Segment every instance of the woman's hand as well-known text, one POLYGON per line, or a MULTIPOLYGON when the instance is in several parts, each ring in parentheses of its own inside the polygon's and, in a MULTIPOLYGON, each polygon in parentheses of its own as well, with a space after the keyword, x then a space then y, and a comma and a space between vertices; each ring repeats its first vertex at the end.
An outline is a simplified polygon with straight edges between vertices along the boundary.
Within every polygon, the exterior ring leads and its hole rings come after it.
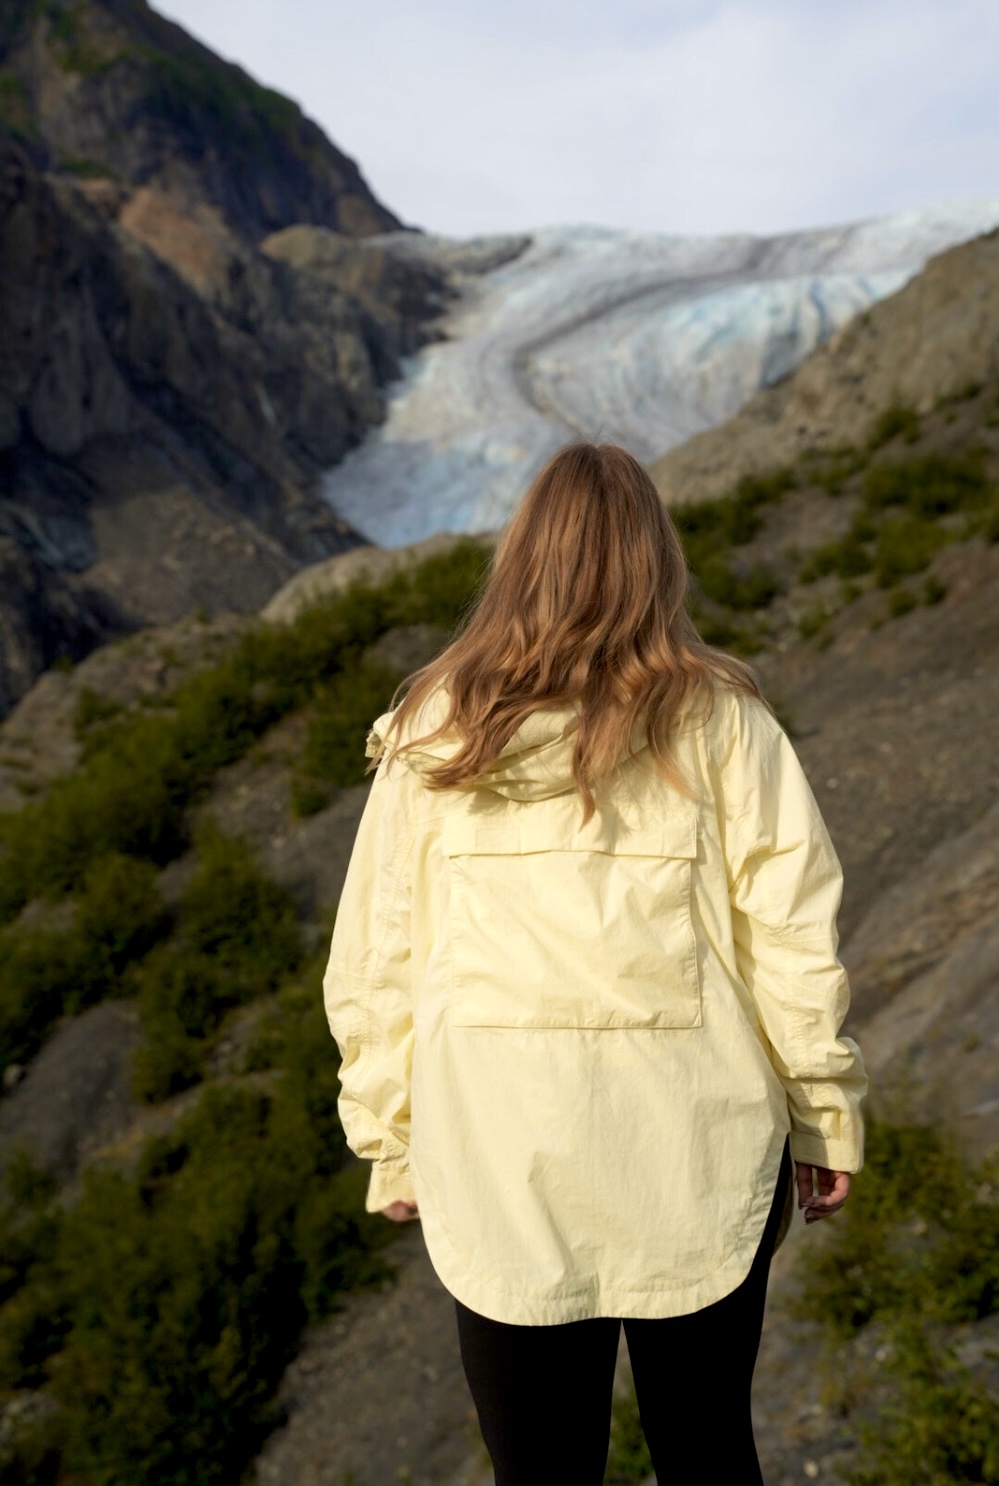
POLYGON ((396 1201, 381 1209, 382 1215, 394 1222, 407 1222, 417 1219, 419 1215, 416 1202, 396 1201))
POLYGON ((796 1162, 796 1179, 799 1208, 804 1210, 805 1224, 813 1223, 838 1211, 844 1204, 849 1194, 850 1178, 848 1173, 796 1162))

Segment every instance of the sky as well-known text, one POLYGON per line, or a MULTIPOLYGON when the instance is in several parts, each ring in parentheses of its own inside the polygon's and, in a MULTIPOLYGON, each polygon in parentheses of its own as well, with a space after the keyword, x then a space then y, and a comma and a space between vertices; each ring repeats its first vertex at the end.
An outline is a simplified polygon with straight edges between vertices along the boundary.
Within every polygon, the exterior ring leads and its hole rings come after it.
POLYGON ((993 0, 507 0, 151 0, 157 8, 264 83, 290 95, 359 166, 373 192, 408 225, 460 237, 578 223, 678 233, 770 232, 841 223, 925 206, 999 197, 999 2, 993 0))

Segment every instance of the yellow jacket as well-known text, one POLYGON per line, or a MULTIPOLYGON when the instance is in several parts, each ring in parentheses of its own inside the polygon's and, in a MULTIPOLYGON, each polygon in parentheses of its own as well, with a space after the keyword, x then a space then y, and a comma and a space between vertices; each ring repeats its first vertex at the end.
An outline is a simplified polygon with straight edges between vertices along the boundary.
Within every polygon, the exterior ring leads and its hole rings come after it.
MULTIPOLYGON (((676 758, 698 797, 690 800, 664 783, 644 746, 622 766, 596 814, 584 827, 570 769, 575 713, 535 712, 475 787, 442 793, 425 788, 420 774, 456 746, 447 740, 379 766, 354 847, 334 931, 324 990, 330 1025, 342 1054, 340 1113, 351 1149, 374 1162, 368 1209, 416 1198, 430 1256, 444 1285, 471 1310, 508 1323, 549 1324, 595 1316, 663 1317, 699 1309, 733 1290, 748 1271, 764 1228, 788 1130, 794 1159, 852 1172, 861 1166, 864 1070, 856 1044, 837 1035, 848 1004, 847 980, 835 953, 840 868, 797 758, 778 724, 757 701, 722 690, 708 722, 688 725, 676 738, 676 758)), ((390 715, 376 722, 373 739, 383 736, 390 715)))

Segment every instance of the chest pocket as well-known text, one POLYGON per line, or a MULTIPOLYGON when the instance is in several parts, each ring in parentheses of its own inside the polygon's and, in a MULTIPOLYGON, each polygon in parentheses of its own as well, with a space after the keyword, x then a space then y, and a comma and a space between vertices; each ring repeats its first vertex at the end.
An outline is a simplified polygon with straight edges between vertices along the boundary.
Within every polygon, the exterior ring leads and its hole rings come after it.
POLYGON ((522 805, 499 821, 481 823, 466 814, 445 822, 443 844, 450 871, 451 1022, 457 1026, 541 1029, 692 1028, 702 1024, 697 951, 690 913, 693 863, 697 847, 696 812, 676 810, 650 826, 614 829, 605 823, 578 828, 579 799, 522 805))

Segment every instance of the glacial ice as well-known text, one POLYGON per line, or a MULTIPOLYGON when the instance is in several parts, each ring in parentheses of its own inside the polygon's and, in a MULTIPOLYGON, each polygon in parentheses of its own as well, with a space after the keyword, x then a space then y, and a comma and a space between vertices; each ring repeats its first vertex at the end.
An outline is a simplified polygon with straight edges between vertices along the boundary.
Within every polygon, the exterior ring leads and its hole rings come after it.
POLYGON ((849 226, 763 238, 658 236, 596 227, 547 227, 519 243, 508 239, 457 240, 403 233, 372 239, 394 251, 457 268, 462 294, 441 324, 447 338, 411 357, 389 395, 386 421, 324 479, 324 497, 357 531, 383 546, 399 546, 442 531, 475 533, 500 528, 545 457, 571 438, 619 441, 647 460, 736 413, 755 391, 784 377, 849 318, 904 285, 934 253, 999 225, 999 201, 917 211, 849 226))

